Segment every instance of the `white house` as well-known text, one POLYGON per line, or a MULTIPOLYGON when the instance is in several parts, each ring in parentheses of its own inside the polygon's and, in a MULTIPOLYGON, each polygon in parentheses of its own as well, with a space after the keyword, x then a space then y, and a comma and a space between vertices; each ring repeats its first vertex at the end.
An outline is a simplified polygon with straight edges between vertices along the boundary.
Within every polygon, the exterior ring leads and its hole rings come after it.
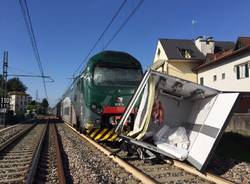
POLYGON ((227 51, 215 54, 207 54, 206 61, 201 65, 193 69, 193 71, 196 71, 198 76, 198 83, 213 88, 223 91, 229 91, 248 92, 243 95, 241 99, 240 105, 240 109, 245 112, 250 111, 250 78, 249 74, 250 70, 250 37, 239 37, 236 43, 235 48, 227 51))
POLYGON ((198 83, 204 85, 223 91, 231 91, 250 92, 250 79, 249 75, 250 61, 250 38, 239 38, 235 48, 223 53, 215 54, 212 59, 209 55, 207 55, 207 58, 210 57, 205 63, 195 68, 194 70, 197 71, 198 77, 198 83), (245 45, 239 42, 243 39, 249 40, 249 44, 245 45))
POLYGON ((32 99, 29 95, 23 92, 10 92, 8 93, 10 97, 10 110, 13 110, 14 114, 22 114, 26 112, 26 108, 28 104, 32 99))

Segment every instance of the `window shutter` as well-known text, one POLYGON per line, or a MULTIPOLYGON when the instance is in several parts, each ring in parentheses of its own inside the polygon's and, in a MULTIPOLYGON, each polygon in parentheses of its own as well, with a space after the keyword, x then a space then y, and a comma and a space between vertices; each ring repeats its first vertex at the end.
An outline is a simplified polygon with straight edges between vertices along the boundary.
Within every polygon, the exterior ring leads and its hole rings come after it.
POLYGON ((248 78, 249 76, 249 69, 248 64, 245 64, 245 77, 248 78))
POLYGON ((237 79, 240 79, 240 70, 239 66, 236 66, 236 69, 237 79))

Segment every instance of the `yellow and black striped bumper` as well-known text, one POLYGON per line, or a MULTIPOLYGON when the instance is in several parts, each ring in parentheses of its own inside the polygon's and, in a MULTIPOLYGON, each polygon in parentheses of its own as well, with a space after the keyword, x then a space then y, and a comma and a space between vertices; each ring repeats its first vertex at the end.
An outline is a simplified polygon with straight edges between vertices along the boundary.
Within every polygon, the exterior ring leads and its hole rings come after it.
POLYGON ((86 131, 87 135, 96 141, 104 141, 113 142, 117 140, 118 139, 118 135, 115 133, 114 129, 102 128, 104 129, 93 128, 91 129, 90 129, 86 131))

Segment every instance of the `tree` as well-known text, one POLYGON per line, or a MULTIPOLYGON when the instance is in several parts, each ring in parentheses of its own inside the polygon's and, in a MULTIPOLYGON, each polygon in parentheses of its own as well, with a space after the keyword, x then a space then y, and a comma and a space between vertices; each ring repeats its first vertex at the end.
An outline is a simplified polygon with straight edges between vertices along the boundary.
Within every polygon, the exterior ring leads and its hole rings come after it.
POLYGON ((4 84, 6 81, 5 82, 2 75, 0 73, 0 96, 3 96, 4 95, 4 91, 2 87, 4 81, 4 84))
POLYGON ((3 80, 3 76, 4 75, 0 74, 0 85, 2 88, 2 83, 4 79, 3 80))
POLYGON ((46 114, 49 106, 49 104, 46 98, 45 97, 42 101, 41 105, 43 109, 45 114, 46 114))
POLYGON ((30 113, 38 111, 37 110, 37 105, 38 103, 34 100, 32 100, 27 106, 27 108, 26 108, 30 113))
POLYGON ((27 88, 19 78, 11 78, 13 79, 9 79, 7 83, 7 87, 8 91, 13 91, 24 92, 28 89, 27 88))

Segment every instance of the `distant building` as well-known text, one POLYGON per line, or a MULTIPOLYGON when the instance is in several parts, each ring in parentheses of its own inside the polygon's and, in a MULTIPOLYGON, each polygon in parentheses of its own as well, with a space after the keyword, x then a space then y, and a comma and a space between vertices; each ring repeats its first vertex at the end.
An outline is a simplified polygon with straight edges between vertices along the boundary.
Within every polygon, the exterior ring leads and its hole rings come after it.
POLYGON ((8 97, 5 98, 1 96, 0 99, 0 113, 6 113, 8 111, 9 107, 10 98, 8 97))
POLYGON ((23 92, 9 92, 8 94, 10 98, 10 110, 13 110, 14 114, 24 114, 26 111, 27 105, 28 105, 30 101, 31 103, 32 98, 31 96, 23 92))
POLYGON ((232 49, 234 46, 234 42, 222 41, 214 41, 212 37, 206 38, 199 36, 196 40, 178 39, 159 39, 155 53, 153 67, 159 71, 169 75, 174 76, 197 83, 198 82, 197 77, 197 73, 192 69, 201 65, 205 62, 206 56, 208 54, 212 54, 232 49))

